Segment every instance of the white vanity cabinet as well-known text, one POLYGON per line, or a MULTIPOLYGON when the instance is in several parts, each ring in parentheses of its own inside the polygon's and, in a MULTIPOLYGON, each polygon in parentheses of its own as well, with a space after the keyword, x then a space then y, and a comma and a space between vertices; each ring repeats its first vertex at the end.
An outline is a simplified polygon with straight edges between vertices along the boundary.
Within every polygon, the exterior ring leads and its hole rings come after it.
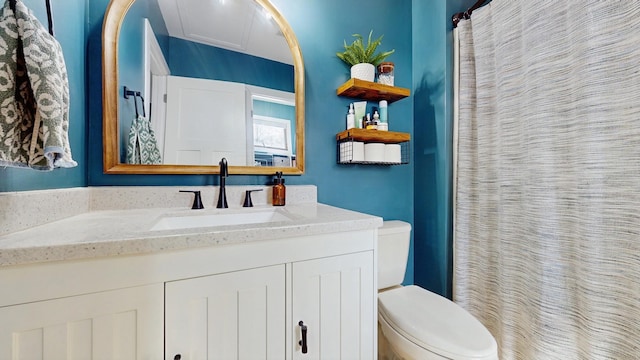
POLYGON ((285 265, 271 266, 170 282, 166 283, 165 299, 166 303, 166 359, 175 359, 177 354, 183 359, 285 359, 285 265))
POLYGON ((373 289, 373 250, 346 255, 336 256, 176 281, 167 283, 165 291, 166 309, 166 346, 165 359, 172 360, 178 355, 183 359, 310 359, 373 359, 375 319, 373 289), (292 334, 288 353, 285 335, 288 329, 292 334), (305 341, 306 353, 303 353, 302 325, 306 327, 305 341))
MULTIPOLYGON (((376 288, 376 235, 381 219, 333 208, 314 206, 307 211, 319 212, 306 223, 300 222, 278 228, 239 228, 235 231, 210 231, 170 237, 164 233, 148 239, 136 233, 136 253, 88 257, 0 266, 0 359, 120 359, 125 360, 190 359, 266 359, 287 360, 328 359, 371 360, 376 358, 377 317, 376 288), (306 330, 305 353, 302 344, 303 337, 301 321, 306 330), (165 249, 174 240, 181 248, 165 249), (269 238, 256 238, 263 232, 269 232, 269 238), (359 219, 363 224, 352 224, 359 219)), ((127 239, 104 248, 127 249, 127 239)), ((78 245, 82 251, 92 251, 88 245, 78 245)))
POLYGON ((301 322, 306 328, 306 341, 307 353, 303 353, 300 344, 302 333, 299 325, 294 332, 294 344, 293 359, 307 360, 326 359, 374 359, 376 319, 376 313, 374 291, 374 255, 372 250, 358 253, 292 263, 292 321, 295 326, 301 322))
POLYGON ((163 289, 161 284, 151 285, 41 301, 3 307, 0 307, 0 359, 11 359, 15 360, 32 359, 157 359, 162 357, 163 289))

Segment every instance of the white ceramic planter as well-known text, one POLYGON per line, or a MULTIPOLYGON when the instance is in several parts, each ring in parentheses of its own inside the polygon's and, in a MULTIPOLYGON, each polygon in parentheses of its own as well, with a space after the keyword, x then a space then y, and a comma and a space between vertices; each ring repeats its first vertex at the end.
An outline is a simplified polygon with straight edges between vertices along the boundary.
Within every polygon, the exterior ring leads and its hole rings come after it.
POLYGON ((351 67, 351 77, 372 82, 374 81, 375 75, 375 66, 371 64, 367 63, 359 63, 351 67))

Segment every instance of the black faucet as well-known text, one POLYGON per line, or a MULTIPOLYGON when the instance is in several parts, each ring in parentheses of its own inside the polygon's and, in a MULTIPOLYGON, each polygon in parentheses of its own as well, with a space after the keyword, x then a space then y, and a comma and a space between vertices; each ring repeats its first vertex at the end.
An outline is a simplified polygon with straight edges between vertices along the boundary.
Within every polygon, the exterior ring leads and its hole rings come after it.
POLYGON ((225 181, 228 176, 228 167, 226 158, 222 158, 219 164, 220 169, 219 170, 219 175, 220 179, 219 186, 220 186, 218 202, 216 208, 228 208, 225 189, 225 181))

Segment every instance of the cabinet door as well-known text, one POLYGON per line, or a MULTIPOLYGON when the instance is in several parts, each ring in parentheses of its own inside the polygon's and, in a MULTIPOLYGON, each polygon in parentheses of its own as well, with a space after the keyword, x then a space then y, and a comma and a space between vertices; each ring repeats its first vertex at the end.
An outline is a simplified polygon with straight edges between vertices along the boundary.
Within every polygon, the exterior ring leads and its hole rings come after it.
POLYGON ((252 359, 274 359, 281 360, 285 358, 285 265, 272 266, 171 282, 166 283, 165 293, 166 305, 166 359, 171 360, 179 353, 182 359, 252 359))
POLYGON ((42 301, 0 308, 0 359, 157 359, 163 356, 163 284, 152 285, 42 301))
POLYGON ((293 283, 293 359, 373 359, 375 355, 376 317, 374 278, 374 252, 365 252, 294 263, 292 271, 293 283), (302 321, 307 328, 307 343, 308 353, 304 354, 299 344, 302 334, 298 321, 302 321))

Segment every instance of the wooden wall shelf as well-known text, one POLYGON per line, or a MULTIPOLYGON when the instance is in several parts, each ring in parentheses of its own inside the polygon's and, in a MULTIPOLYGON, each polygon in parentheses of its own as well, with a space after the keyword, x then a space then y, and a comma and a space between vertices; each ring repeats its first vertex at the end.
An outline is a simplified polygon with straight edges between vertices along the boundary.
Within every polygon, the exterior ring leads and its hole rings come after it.
POLYGON ((342 96, 361 99, 371 101, 387 100, 389 104, 409 96, 411 91, 409 89, 392 86, 351 78, 337 89, 337 95, 342 96))
POLYGON ((367 142, 390 143, 388 144, 400 143, 410 141, 410 134, 408 133, 387 131, 371 130, 354 128, 340 132, 336 135, 336 139, 338 142, 346 140, 350 140, 367 142))
POLYGON ((398 132, 371 130, 353 128, 336 134, 337 144, 337 164, 344 164, 384 165, 393 165, 408 164, 410 160, 410 134, 398 132), (367 143, 378 143, 385 144, 385 158, 367 159, 367 143), (393 155, 387 155, 386 147, 393 146, 389 144, 397 144, 400 148, 399 158, 393 155), (364 149, 357 152, 355 146, 356 142, 365 142, 364 149))

